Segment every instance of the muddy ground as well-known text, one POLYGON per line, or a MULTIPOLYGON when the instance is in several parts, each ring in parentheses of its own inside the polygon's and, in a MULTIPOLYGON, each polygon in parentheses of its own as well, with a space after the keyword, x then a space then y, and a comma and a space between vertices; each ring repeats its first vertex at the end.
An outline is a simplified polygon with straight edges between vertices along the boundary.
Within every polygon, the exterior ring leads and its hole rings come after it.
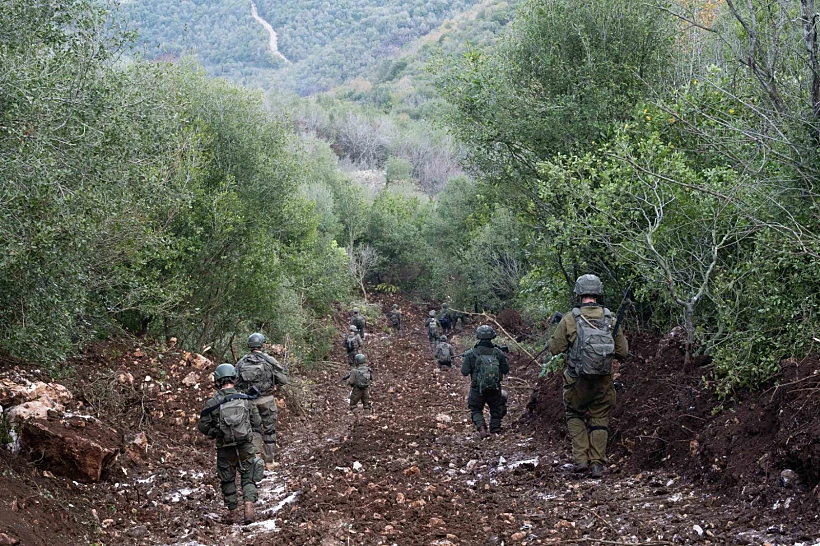
MULTIPOLYGON (((35 464, 0 449, 0 532, 25 544, 160 544, 164 545, 301 544, 439 544, 820 544, 818 505, 820 377, 817 359, 785 363, 781 385, 728 404, 714 397, 705 360, 684 371, 679 347, 644 335, 630 335, 632 355, 620 369, 623 385, 612 425, 611 464, 603 480, 578 479, 561 470, 568 458, 558 377, 536 378, 536 366, 514 355, 506 386, 512 394, 503 434, 480 441, 473 432, 465 402, 468 381, 457 370, 437 371, 422 324, 428 308, 403 301, 404 328, 396 335, 382 318, 365 340, 374 373, 374 416, 358 419, 347 411, 347 390, 337 381, 347 370, 340 341, 346 317, 336 316, 340 334, 332 362, 321 369, 294 369, 296 395, 280 402, 279 464, 260 485, 259 521, 249 526, 219 524, 223 509, 215 476, 213 445, 195 431, 195 419, 210 391, 209 370, 198 370, 179 350, 134 341, 96 344, 74 362, 61 381, 74 391, 82 410, 113 426, 128 440, 139 430, 148 434, 148 452, 124 451, 97 484, 83 484, 46 473, 35 464), (779 473, 789 467, 798 477, 782 487, 779 473)), ((457 351, 473 343, 471 326, 455 334, 457 351)), ((3 373, 35 374, 23 364, 4 360, 3 373)), ((394 300, 382 298, 385 312, 394 300)))

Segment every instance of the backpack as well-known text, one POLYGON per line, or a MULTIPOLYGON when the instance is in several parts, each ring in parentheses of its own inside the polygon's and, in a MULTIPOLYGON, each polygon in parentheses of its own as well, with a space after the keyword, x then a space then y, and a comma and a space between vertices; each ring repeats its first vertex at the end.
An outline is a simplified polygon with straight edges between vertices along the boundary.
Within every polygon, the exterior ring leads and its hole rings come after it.
POLYGON ((490 390, 499 390, 501 385, 501 380, 500 363, 493 350, 493 354, 482 354, 476 353, 478 369, 476 377, 476 382, 480 393, 490 390))
POLYGON ((612 374, 612 368, 613 354, 615 350, 615 343, 611 333, 611 313, 609 309, 604 308, 604 316, 600 319, 590 319, 582 315, 580 308, 575 308, 571 311, 576 322, 577 338, 567 353, 567 359, 569 364, 577 374, 597 376, 612 374))
POLYGON ((247 396, 241 395, 242 396, 231 395, 222 400, 219 405, 218 427, 223 440, 223 446, 230 446, 252 441, 252 430, 250 420, 250 412, 247 406, 247 396))
POLYGON ((355 335, 351 334, 347 334, 345 338, 344 343, 344 347, 347 352, 352 352, 356 347, 356 340, 355 335))
POLYGON ((438 323, 436 319, 431 317, 429 320, 427 328, 428 330, 428 334, 431 335, 437 335, 438 333, 438 323))
POLYGON ((357 314, 352 317, 351 323, 355 326, 361 331, 363 332, 366 325, 366 321, 362 314, 357 314))
POLYGON ((444 342, 440 342, 436 348, 435 357, 438 362, 444 362, 448 363, 451 362, 449 344, 444 342))
POLYGON ((246 390, 252 386, 256 388, 258 392, 263 393, 268 392, 273 386, 274 379, 265 370, 266 364, 271 363, 263 355, 251 353, 242 359, 237 365, 240 380, 239 382, 240 390, 246 390))
POLYGON ((451 321, 447 313, 443 311, 439 317, 438 321, 441 325, 443 328, 448 329, 450 326, 451 321))
POLYGON ((392 311, 389 315, 390 321, 393 326, 397 326, 399 324, 400 320, 400 315, 397 311, 392 311))
POLYGON ((367 366, 360 366, 356 368, 356 372, 355 387, 360 388, 366 388, 370 386, 372 378, 371 368, 367 366))

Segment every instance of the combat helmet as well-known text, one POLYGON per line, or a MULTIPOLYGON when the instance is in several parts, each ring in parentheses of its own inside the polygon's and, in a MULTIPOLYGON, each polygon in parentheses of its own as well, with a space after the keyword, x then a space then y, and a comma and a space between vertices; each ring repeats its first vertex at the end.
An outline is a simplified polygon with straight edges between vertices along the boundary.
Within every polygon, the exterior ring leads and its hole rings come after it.
POLYGON ((578 296, 603 296, 603 286, 602 282, 598 276, 590 274, 586 274, 579 277, 576 282, 573 291, 578 296))
POLYGON ((446 303, 442 303, 442 307, 443 309, 447 309, 448 308, 448 304, 445 302, 446 303))
POLYGON ((398 309, 399 307, 399 305, 397 304, 393 304, 392 307, 394 309, 398 309))
POLYGON ((440 341, 445 342, 447 341, 447 336, 445 335, 441 335, 439 338, 440 341))
POLYGON ((262 349, 266 340, 264 335, 260 333, 254 333, 249 336, 247 343, 248 348, 254 349, 255 348, 262 349))
POLYGON ((358 330, 358 328, 354 325, 350 325, 349 328, 349 330, 353 332, 357 332, 358 330))
POLYGON ((353 307, 352 311, 354 312, 352 313, 358 314, 360 311, 358 307, 353 307))
POLYGON ((218 366, 213 373, 214 384, 219 387, 227 381, 231 382, 235 382, 237 375, 235 367, 229 363, 223 363, 218 366))
POLYGON ((435 317, 435 312, 434 310, 430 310, 428 313, 429 316, 431 317, 435 317))
POLYGON ((476 338, 480 340, 489 340, 493 339, 497 337, 495 330, 490 326, 485 324, 478 327, 476 331, 476 338))
POLYGON ((366 355, 362 354, 363 353, 359 353, 355 355, 354 359, 357 365, 358 364, 362 364, 366 363, 367 360, 366 355))

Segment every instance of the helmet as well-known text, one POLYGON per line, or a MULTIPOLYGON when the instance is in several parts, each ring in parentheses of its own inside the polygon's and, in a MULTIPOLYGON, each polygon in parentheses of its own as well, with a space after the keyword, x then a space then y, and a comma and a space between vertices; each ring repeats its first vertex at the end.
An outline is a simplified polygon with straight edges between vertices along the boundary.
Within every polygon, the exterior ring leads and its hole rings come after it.
POLYGON ((434 310, 430 310, 428 313, 428 314, 430 317, 434 317, 435 316, 435 312, 434 310))
POLYGON ((355 313, 359 313, 360 311, 358 307, 353 307, 352 311, 355 313))
POLYGON ((445 302, 446 303, 442 303, 442 308, 444 309, 448 308, 448 304, 445 302))
POLYGON ((266 340, 264 335, 260 333, 254 333, 249 336, 247 343, 248 348, 262 348, 266 340))
POLYGON ((355 332, 358 330, 356 326, 354 325, 350 325, 349 328, 350 331, 355 332))
POLYGON ((574 287, 574 293, 578 296, 584 296, 588 295, 593 296, 599 296, 603 295, 603 284, 599 277, 591 274, 585 274, 578 278, 574 287))
POLYGON ((232 364, 226 363, 218 365, 213 374, 214 383, 217 385, 221 385, 226 379, 235 380, 237 376, 237 373, 235 368, 232 364))
POLYGON ((489 325, 482 325, 477 328, 476 333, 476 338, 480 340, 489 340, 493 339, 497 337, 495 330, 489 325))
POLYGON ((366 355, 359 353, 360 354, 356 354, 354 358, 356 363, 359 364, 364 364, 367 360, 366 355))
POLYGON ((447 340, 447 336, 445 335, 441 335, 439 339, 441 341, 446 342, 447 340))
POLYGON ((392 307, 394 309, 398 309, 399 307, 399 305, 397 304, 393 304, 392 307))

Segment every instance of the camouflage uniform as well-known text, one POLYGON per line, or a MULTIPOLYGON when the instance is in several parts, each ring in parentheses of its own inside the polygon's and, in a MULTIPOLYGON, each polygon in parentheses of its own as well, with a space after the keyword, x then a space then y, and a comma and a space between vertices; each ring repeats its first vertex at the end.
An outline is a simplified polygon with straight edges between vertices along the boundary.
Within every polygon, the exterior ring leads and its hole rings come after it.
MULTIPOLYGON (((438 320, 433 316, 428 316, 424 324, 428 334, 428 341, 430 344, 431 348, 435 346, 439 336, 439 330, 438 332, 439 325, 438 320)), ((433 310, 430 312, 434 314, 433 310)))
POLYGON ((453 347, 445 340, 441 340, 437 343, 435 355, 439 369, 450 368, 452 365, 452 359, 455 355, 453 347))
MULTIPOLYGON (((572 444, 572 452, 573 462, 577 465, 605 465, 609 420, 610 414, 616 403, 616 392, 614 388, 612 375, 589 376, 577 374, 572 362, 568 362, 563 375, 564 379, 563 395, 567 425, 572 444)), ((577 338, 577 328, 575 319, 572 313, 566 313, 549 341, 549 349, 553 355, 566 352, 577 338)), ((578 306, 582 316, 591 320, 603 319, 605 308, 595 303, 585 303, 578 306)), ((628 354, 628 343, 621 329, 615 339, 615 358, 624 359, 628 354)))
POLYGON ((504 402, 501 389, 480 391, 478 386, 477 375, 479 369, 478 360, 478 355, 494 355, 499 363, 499 371, 503 376, 509 373, 509 367, 506 356, 502 350, 494 345, 492 341, 482 339, 470 350, 465 353, 461 369, 462 376, 471 375, 471 385, 468 397, 467 404, 471 412, 471 418, 479 432, 486 424, 483 413, 483 409, 486 403, 490 410, 490 432, 501 432, 501 422, 505 409, 504 402))
POLYGON ((362 347, 363 343, 361 336, 358 333, 354 334, 349 332, 345 334, 345 338, 343 341, 347 354, 347 361, 349 365, 354 366, 354 361, 355 355, 359 353, 362 347), (347 347, 346 342, 349 336, 352 336, 352 347, 347 347))
POLYGON ((388 316, 394 329, 398 331, 401 327, 402 314, 400 310, 397 306, 394 306, 388 314, 388 316))
MULTIPOLYGON (((252 442, 248 441, 238 444, 227 444, 218 425, 219 421, 219 406, 228 396, 238 394, 238 390, 234 388, 225 388, 219 390, 216 395, 206 402, 198 423, 198 430, 203 434, 216 441, 217 451, 216 461, 217 467, 217 473, 221 483, 221 490, 226 507, 230 510, 236 509, 238 504, 236 481, 236 472, 240 473, 243 498, 245 502, 255 502, 257 498, 256 484, 263 478, 263 464, 260 459, 256 459, 256 451, 252 442)), ((257 433, 262 430, 262 420, 258 410, 251 399, 245 401, 250 414, 251 428, 257 433)))
POLYGON ((285 385, 287 381, 282 368, 276 359, 259 350, 254 349, 248 354, 243 356, 236 365, 237 377, 236 387, 242 392, 248 392, 253 386, 259 395, 252 400, 263 422, 261 434, 254 434, 254 444, 258 453, 262 454, 266 463, 273 462, 276 446, 276 427, 278 415, 278 409, 273 393, 276 385, 285 385))
POLYGON ((352 387, 349 402, 350 411, 352 412, 356 410, 359 402, 361 401, 365 415, 369 415, 371 412, 370 387, 361 388, 356 386, 356 380, 358 372, 356 367, 352 366, 350 370, 350 374, 347 380, 347 385, 352 387))
POLYGON ((366 320, 364 316, 360 312, 356 311, 351 317, 350 324, 355 325, 362 337, 365 335, 366 320))

